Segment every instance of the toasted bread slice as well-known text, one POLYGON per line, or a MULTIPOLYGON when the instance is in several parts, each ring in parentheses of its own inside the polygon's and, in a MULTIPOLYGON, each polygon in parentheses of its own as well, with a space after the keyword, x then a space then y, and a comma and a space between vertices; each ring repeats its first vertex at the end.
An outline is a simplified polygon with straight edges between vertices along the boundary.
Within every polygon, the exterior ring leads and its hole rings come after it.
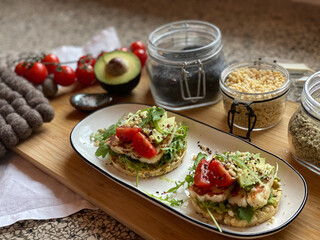
MULTIPOLYGON (((272 193, 276 198, 275 204, 268 204, 259 209, 255 210, 254 214, 250 222, 243 220, 237 218, 235 213, 231 212, 227 212, 222 214, 220 214, 213 210, 209 209, 212 215, 213 215, 217 222, 230 226, 239 227, 248 227, 258 225, 270 219, 277 213, 279 204, 281 199, 282 193, 280 185, 277 189, 272 189, 272 193)), ((211 220, 212 219, 207 209, 200 206, 199 203, 200 202, 195 195, 191 196, 191 201, 197 212, 201 214, 205 217, 211 220)))

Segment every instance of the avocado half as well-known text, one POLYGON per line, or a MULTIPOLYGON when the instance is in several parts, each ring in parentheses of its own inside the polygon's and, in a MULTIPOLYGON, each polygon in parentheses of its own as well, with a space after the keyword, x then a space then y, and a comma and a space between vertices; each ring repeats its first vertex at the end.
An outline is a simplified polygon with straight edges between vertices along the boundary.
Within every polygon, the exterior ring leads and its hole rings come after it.
POLYGON ((98 81, 103 88, 112 94, 123 94, 128 93, 136 87, 140 80, 141 72, 142 67, 139 58, 131 52, 117 51, 119 50, 107 53, 100 57, 95 64, 94 69, 95 74, 98 81))

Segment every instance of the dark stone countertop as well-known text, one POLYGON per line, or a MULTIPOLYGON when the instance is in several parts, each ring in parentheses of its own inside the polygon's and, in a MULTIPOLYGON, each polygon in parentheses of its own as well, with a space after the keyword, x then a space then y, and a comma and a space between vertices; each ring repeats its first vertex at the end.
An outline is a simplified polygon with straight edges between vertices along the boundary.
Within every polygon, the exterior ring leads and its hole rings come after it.
MULTIPOLYGON (((1 0, 0 5, 0 56, 13 52, 28 52, 41 51, 46 52, 63 45, 71 45, 80 46, 101 30, 111 26, 115 27, 122 45, 128 47, 132 41, 140 40, 147 42, 148 35, 156 28, 164 24, 174 21, 191 19, 211 22, 220 28, 223 38, 225 56, 230 63, 243 59, 262 57, 269 57, 273 59, 284 59, 303 63, 315 70, 320 70, 320 5, 312 5, 295 1, 283 0, 269 0, 265 1, 249 0, 242 1, 230 0, 221 1, 217 0, 192 0, 188 1, 178 0, 171 1, 167 0, 133 1, 91 0, 93 1, 77 0, 64 1, 60 0, 1 0)), ((106 214, 101 211, 84 210, 69 217, 61 219, 34 221, 23 221, 0 229, 1 239, 134 239, 140 239, 140 237, 106 214)))

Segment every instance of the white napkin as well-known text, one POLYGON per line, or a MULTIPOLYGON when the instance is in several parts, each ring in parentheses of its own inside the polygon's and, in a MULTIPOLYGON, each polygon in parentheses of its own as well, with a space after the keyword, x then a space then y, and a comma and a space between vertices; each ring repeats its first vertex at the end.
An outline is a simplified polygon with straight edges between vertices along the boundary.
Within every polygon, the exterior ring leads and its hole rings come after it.
POLYGON ((75 70, 77 66, 77 60, 82 56, 90 53, 93 57, 97 57, 102 51, 112 51, 116 49, 120 48, 121 45, 115 29, 112 27, 108 27, 110 28, 105 29, 98 33, 94 36, 82 46, 62 46, 51 51, 51 53, 57 55, 61 63, 68 62, 76 62, 64 65, 68 65, 75 70))
MULTIPOLYGON (((91 209, 97 209, 85 200, 51 177, 47 175, 27 161, 13 153, 9 153, 7 156, 0 159, 0 227, 10 225, 17 221, 29 219, 47 219, 64 217, 86 208, 91 209)), ((58 56, 61 62, 76 61, 82 56, 89 53, 96 57, 102 51, 111 51, 121 46, 114 27, 110 27, 100 32, 81 47, 75 46, 64 46, 50 51, 58 56)), ((69 65, 75 70, 77 63, 69 65)))
POLYGON ((0 227, 9 225, 21 220, 32 219, 47 219, 64 217, 83 209, 97 209, 97 208, 73 192, 56 180, 43 172, 21 157, 14 153, 10 153, 0 160, 0 227))

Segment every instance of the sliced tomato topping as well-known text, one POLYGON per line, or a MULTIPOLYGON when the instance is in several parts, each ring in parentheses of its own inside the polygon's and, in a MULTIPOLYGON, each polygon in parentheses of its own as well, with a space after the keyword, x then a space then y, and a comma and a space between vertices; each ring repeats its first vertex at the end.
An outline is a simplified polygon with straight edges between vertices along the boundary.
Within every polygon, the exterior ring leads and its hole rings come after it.
POLYGON ((235 182, 235 180, 229 173, 225 168, 223 164, 221 164, 218 160, 214 159, 209 163, 208 171, 209 169, 209 177, 211 184, 213 184, 220 187, 226 187, 231 185, 231 184, 235 182))
POLYGON ((124 142, 128 142, 132 141, 134 135, 142 130, 141 129, 140 127, 117 127, 116 130, 116 134, 119 139, 124 142))
POLYGON ((194 180, 194 184, 199 187, 201 188, 205 188, 210 187, 210 182, 208 174, 209 173, 208 166, 209 168, 209 163, 207 160, 203 159, 202 159, 198 165, 195 171, 194 180))
POLYGON ((135 150, 139 155, 146 158, 150 158, 154 156, 157 152, 156 148, 155 148, 145 135, 140 132, 139 132, 135 134, 132 139, 132 143, 135 150))

